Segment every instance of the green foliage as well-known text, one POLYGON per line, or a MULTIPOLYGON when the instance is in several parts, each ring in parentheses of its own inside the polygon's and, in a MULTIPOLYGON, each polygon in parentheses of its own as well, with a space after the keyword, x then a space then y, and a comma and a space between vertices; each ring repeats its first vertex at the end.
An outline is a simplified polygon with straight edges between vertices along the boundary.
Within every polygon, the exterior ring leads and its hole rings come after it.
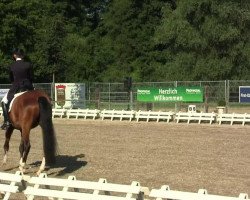
POLYGON ((172 11, 167 9, 163 18, 161 26, 159 26, 154 36, 155 46, 157 50, 166 54, 169 59, 161 63, 169 73, 168 80, 210 80, 231 79, 235 78, 240 79, 245 78, 249 78, 249 73, 245 74, 249 69, 249 56, 246 56, 248 51, 249 41, 249 31, 250 13, 243 4, 250 4, 247 2, 223 1, 205 0, 201 1, 195 0, 190 1, 183 1, 178 2, 176 10, 172 11))
POLYGON ((102 68, 103 72, 101 76, 101 80, 108 81, 122 81, 127 76, 132 76, 134 80, 138 81, 147 79, 148 75, 147 72, 151 71, 149 64, 149 56, 151 48, 151 38, 154 33, 155 28, 160 22, 162 13, 161 12, 161 8, 165 3, 159 0, 149 1, 119 0, 121 1, 112 1, 109 5, 108 10, 102 16, 103 20, 97 28, 96 30, 99 43, 95 48, 98 53, 97 58, 101 60, 102 68), (107 54, 98 54, 103 51, 99 49, 104 49, 107 54), (108 62, 102 62, 107 59, 108 57, 108 62))
POLYGON ((117 81, 122 82, 126 76, 132 76, 134 81, 202 80, 241 79, 250 79, 250 43, 249 39, 250 25, 250 3, 246 0, 197 0, 183 1, 161 0, 86 0, 64 0, 60 1, 48 0, 13 0, 13 1, 0 1, 0 68, 1 72, 0 83, 9 83, 8 76, 8 66, 11 62, 11 52, 13 47, 20 47, 25 49, 29 60, 33 63, 37 82, 51 82, 54 73, 57 82, 117 81))
POLYGON ((217 106, 224 107, 226 106, 226 103, 224 99, 220 99, 217 104, 217 106))

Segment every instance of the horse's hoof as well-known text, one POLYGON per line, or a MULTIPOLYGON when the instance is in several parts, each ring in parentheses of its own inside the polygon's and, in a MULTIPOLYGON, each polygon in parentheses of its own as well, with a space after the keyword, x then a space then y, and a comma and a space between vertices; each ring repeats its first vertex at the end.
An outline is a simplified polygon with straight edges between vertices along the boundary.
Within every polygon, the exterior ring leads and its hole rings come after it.
POLYGON ((38 176, 42 173, 41 172, 40 170, 36 172, 37 177, 38 176))
POLYGON ((3 165, 7 163, 7 156, 5 154, 3 160, 3 165))
POLYGON ((6 160, 3 160, 2 165, 3 166, 5 166, 7 164, 6 160))
POLYGON ((22 166, 19 166, 19 170, 24 174, 25 170, 22 166))

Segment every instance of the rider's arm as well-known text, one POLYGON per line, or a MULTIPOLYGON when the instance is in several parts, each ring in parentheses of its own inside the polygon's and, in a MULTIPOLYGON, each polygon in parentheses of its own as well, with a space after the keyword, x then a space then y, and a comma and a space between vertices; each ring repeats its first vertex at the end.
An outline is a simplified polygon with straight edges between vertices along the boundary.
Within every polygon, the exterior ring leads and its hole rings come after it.
POLYGON ((30 77, 28 77, 32 83, 34 79, 34 75, 33 68, 30 64, 29 72, 28 70, 28 76, 30 77))
POLYGON ((13 81, 14 83, 14 76, 12 71, 10 71, 9 74, 9 78, 12 84, 13 81))

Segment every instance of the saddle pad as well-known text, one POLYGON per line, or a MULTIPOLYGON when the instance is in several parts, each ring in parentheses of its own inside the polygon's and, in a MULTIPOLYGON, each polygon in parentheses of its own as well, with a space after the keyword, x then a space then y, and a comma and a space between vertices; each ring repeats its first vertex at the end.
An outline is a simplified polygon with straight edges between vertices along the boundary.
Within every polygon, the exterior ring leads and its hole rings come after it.
POLYGON ((23 91, 25 92, 20 92, 15 94, 14 97, 10 103, 9 109, 9 113, 11 111, 12 105, 15 99, 16 98, 21 95, 27 92, 28 91, 23 91))

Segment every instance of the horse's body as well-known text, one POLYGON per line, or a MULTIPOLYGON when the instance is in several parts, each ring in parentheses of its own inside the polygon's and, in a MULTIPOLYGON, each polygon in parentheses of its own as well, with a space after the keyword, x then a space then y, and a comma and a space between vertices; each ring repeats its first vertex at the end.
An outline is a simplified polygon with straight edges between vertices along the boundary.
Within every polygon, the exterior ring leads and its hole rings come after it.
POLYGON ((56 139, 53 126, 52 119, 52 108, 50 100, 46 93, 40 90, 31 90, 33 91, 28 91, 14 99, 11 110, 9 113, 9 116, 11 121, 11 125, 6 131, 5 136, 4 151, 5 153, 3 162, 6 163, 7 159, 7 155, 9 148, 9 142, 14 129, 20 130, 21 134, 21 142, 19 148, 20 153, 20 157, 19 167, 21 171, 24 171, 24 165, 25 165, 30 148, 30 142, 29 138, 30 130, 35 127, 39 125, 41 126, 43 135, 43 140, 44 156, 39 171, 36 173, 40 174, 45 168, 45 163, 50 164, 55 162, 56 146, 56 139))

